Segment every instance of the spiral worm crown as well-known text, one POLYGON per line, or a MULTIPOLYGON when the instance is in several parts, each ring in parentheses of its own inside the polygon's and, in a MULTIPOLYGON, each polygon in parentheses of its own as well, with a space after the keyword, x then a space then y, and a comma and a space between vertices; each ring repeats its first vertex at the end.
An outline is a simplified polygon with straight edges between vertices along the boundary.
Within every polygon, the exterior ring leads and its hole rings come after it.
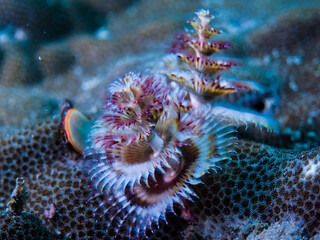
POLYGON ((170 87, 161 77, 153 76, 144 76, 130 72, 123 78, 113 83, 109 89, 108 96, 103 116, 95 124, 91 133, 91 142, 85 152, 85 157, 92 166, 89 172, 95 187, 108 196, 99 207, 103 206, 108 202, 109 207, 104 212, 117 205, 119 210, 111 217, 110 222, 118 217, 119 228, 130 215, 133 219, 128 231, 137 236, 151 226, 153 222, 158 224, 159 219, 165 219, 165 213, 173 210, 173 204, 177 203, 184 207, 185 200, 191 200, 195 194, 189 185, 202 183, 199 179, 204 173, 216 167, 216 162, 227 158, 234 130, 232 125, 224 123, 223 118, 215 114, 209 105, 195 108, 191 105, 189 93, 176 87, 170 87))

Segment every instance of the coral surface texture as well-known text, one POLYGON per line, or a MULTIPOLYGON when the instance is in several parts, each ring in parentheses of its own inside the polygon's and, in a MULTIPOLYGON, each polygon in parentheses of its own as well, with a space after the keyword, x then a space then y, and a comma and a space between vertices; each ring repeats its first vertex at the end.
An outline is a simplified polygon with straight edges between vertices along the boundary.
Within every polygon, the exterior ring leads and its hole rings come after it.
POLYGON ((277 0, 264 1, 226 0, 215 1, 203 0, 46 0, 0 0, 0 240, 119 240, 124 239, 185 240, 278 239, 295 240, 320 239, 320 5, 319 0, 301 1, 277 0))

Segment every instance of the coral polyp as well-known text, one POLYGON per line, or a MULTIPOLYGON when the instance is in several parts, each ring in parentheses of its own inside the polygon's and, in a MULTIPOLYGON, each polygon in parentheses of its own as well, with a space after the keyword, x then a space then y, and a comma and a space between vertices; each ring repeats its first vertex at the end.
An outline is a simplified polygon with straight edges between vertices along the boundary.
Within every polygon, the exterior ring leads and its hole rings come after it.
MULTIPOLYGON (((234 129, 232 124, 226 124, 223 117, 216 115, 209 105, 193 108, 190 101, 189 93, 183 90, 169 86, 161 76, 145 76, 130 73, 110 86, 104 114, 96 123, 91 133, 91 142, 86 151, 85 158, 90 164, 91 169, 89 171, 94 186, 109 197, 99 205, 100 209, 114 200, 114 205, 121 204, 120 209, 110 221, 120 216, 120 226, 130 214, 134 218, 130 232, 139 235, 140 228, 143 232, 154 223, 158 224, 159 219, 165 219, 166 211, 173 211, 173 204, 178 202, 183 208, 185 200, 191 200, 195 194, 188 185, 201 183, 199 178, 208 171, 217 167, 217 162, 228 158, 227 153, 231 151, 234 129), (122 210, 127 212, 125 216, 121 215, 122 210)), ((109 211, 112 205, 104 211, 109 211)))

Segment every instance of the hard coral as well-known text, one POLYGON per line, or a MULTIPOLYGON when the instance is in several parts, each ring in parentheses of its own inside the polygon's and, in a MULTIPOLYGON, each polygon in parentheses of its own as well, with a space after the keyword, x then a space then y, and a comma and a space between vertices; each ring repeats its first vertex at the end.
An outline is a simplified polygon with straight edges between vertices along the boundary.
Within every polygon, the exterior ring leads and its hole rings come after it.
POLYGON ((1 140, 0 153, 0 163, 2 179, 2 187, 0 192, 1 196, 1 201, 4 201, 9 198, 9 194, 14 187, 16 178, 21 177, 28 179, 32 176, 40 172, 40 169, 47 166, 49 167, 54 164, 57 157, 61 162, 66 161, 66 157, 64 155, 64 145, 59 143, 57 137, 58 131, 56 126, 59 122, 55 118, 52 122, 48 121, 38 124, 37 126, 30 129, 25 129, 24 131, 15 133, 13 137, 5 140, 1 140))
MULTIPOLYGON (((96 122, 98 126, 93 132, 93 145, 89 146, 88 156, 94 168, 91 173, 92 180, 88 179, 87 169, 83 169, 84 159, 71 153, 59 136, 58 120, 45 122, 1 142, 0 169, 1 181, 0 194, 2 206, 10 198, 9 193, 13 189, 16 177, 23 176, 30 181, 29 191, 30 197, 27 210, 38 216, 50 228, 63 233, 69 239, 111 239, 118 233, 118 239, 124 239, 141 234, 139 238, 164 239, 177 239, 184 236, 188 239, 243 238, 259 232, 270 224, 267 230, 280 229, 275 222, 292 217, 293 230, 298 229, 295 233, 300 239, 319 234, 319 148, 300 153, 287 150, 282 150, 259 144, 240 140, 235 153, 229 155, 230 160, 223 163, 212 162, 222 168, 214 168, 217 172, 210 171, 189 184, 185 182, 194 179, 191 175, 181 176, 182 182, 175 182, 174 188, 179 186, 173 205, 168 199, 173 199, 171 193, 161 198, 152 198, 158 190, 163 190, 157 185, 175 177, 167 166, 158 165, 152 180, 152 171, 147 171, 148 179, 129 175, 129 167, 120 165, 138 159, 156 160, 157 156, 150 156, 147 151, 138 151, 148 149, 153 153, 158 150, 160 158, 162 153, 182 139, 187 139, 187 144, 172 150, 170 154, 177 154, 182 167, 189 167, 188 163, 192 162, 188 156, 193 156, 196 163, 203 163, 195 151, 197 143, 203 154, 209 141, 202 141, 208 135, 210 140, 221 139, 221 134, 211 136, 209 131, 218 132, 214 125, 216 120, 221 120, 217 113, 218 108, 208 107, 210 114, 204 116, 206 112, 201 107, 197 110, 190 103, 190 98, 186 90, 169 86, 153 75, 148 77, 131 74, 128 80, 122 79, 111 88, 104 114, 106 118, 96 122), (107 181, 110 192, 100 193, 103 183, 112 178, 104 178, 103 173, 110 172, 111 167, 119 167, 121 174, 114 176, 121 180, 129 178, 130 184, 120 182, 119 189, 107 181), (150 133, 161 137, 155 139, 164 144, 157 149, 153 144, 153 140, 148 137, 150 133), (166 199, 160 208, 150 208, 150 201, 156 200, 158 205, 161 199, 166 199), (149 82, 162 87, 144 88, 138 84, 149 82), (168 100, 151 105, 148 97, 168 100), (105 140, 116 142, 107 147, 101 146, 105 140), (184 117, 192 123, 182 129, 184 117), (160 222, 151 223, 160 211, 160 222), (165 207, 173 208, 174 213, 166 211, 165 207), (111 113, 114 109, 117 114, 115 119, 111 113), (189 192, 197 194, 198 199, 192 196, 189 192), (204 184, 194 185, 201 180, 204 184), (145 94, 143 101, 140 92, 145 94), (138 134, 141 129, 147 131, 138 134), (197 133, 194 139, 191 133, 197 133), (128 146, 124 139, 129 139, 128 146), (133 182, 133 190, 129 189, 133 182), (191 122, 196 120, 198 125, 191 122), (189 150, 192 154, 185 154, 189 150), (110 140, 108 136, 115 137, 110 140), (163 220, 164 216, 168 224, 163 220)), ((168 165, 177 173, 181 167, 174 163, 174 159, 169 159, 168 165)), ((216 150, 215 143, 211 140, 212 149, 216 150)), ((267 231, 263 231, 259 236, 268 235, 267 231)), ((198 166, 200 173, 204 169, 198 166)), ((134 167, 144 163, 138 162, 134 167)), ((194 169, 192 175, 197 175, 194 169)))
MULTIPOLYGON (((96 228, 93 212, 93 207, 86 204, 90 196, 89 191, 84 187, 87 181, 80 181, 86 178, 84 172, 80 171, 81 162, 81 158, 74 158, 75 155, 70 153, 60 134, 59 122, 57 118, 43 122, 31 128, 17 133, 12 137, 6 140, 1 140, 0 155, 1 182, 0 197, 2 206, 9 200, 11 191, 14 187, 16 177, 23 176, 28 182, 28 193, 30 197, 26 206, 26 210, 41 219, 34 222, 37 224, 42 221, 50 228, 62 233, 62 237, 68 235, 68 239, 84 238, 88 239, 95 236, 99 239, 103 235, 104 230, 92 232, 96 228), (45 212, 53 203, 56 209, 53 214, 52 218, 48 219, 45 212), (80 167, 72 167, 77 163, 80 167)), ((15 220, 19 222, 20 216, 15 220)), ((29 215, 25 216, 30 219, 29 215)))
MULTIPOLYGON (((319 149, 314 149, 308 152, 296 153, 272 148, 268 146, 246 142, 240 142, 236 148, 237 154, 232 154, 231 159, 222 166, 221 174, 207 174, 201 179, 205 184, 196 186, 195 192, 199 195, 199 200, 196 200, 194 204, 190 206, 191 215, 199 217, 200 222, 210 219, 215 223, 213 228, 218 228, 232 223, 239 222, 238 228, 241 228, 241 221, 251 221, 256 227, 258 223, 273 223, 291 216, 293 220, 296 224, 301 226, 304 230, 303 234, 310 236, 316 233, 319 224, 318 217, 320 213, 318 209, 319 203, 319 175, 316 173, 319 168, 319 149)), ((246 233, 240 230, 239 235, 246 233)), ((223 234, 228 234, 226 230, 223 234)))
MULTIPOLYGON (((71 154, 59 135, 60 127, 58 120, 53 120, 40 123, 36 126, 18 133, 13 137, 6 140, 1 140, 0 150, 1 150, 0 160, 1 178, 0 197, 2 206, 9 200, 11 191, 15 185, 15 179, 19 176, 24 176, 28 181, 28 193, 30 197, 26 206, 26 210, 41 219, 49 229, 59 232, 68 239, 110 239, 118 228, 118 225, 110 225, 108 220, 117 209, 118 206, 106 213, 106 216, 98 221, 98 217, 95 213, 95 210, 104 199, 103 196, 90 200, 94 194, 99 194, 94 188, 88 187, 93 184, 88 178, 86 170, 82 169, 83 159, 71 154), (49 219, 46 213, 53 205, 55 210, 49 219)), ((32 222, 40 226, 40 221, 35 219, 29 214, 23 214, 15 218, 15 222, 20 222, 21 218, 31 219, 32 222)), ((129 234, 125 231, 117 233, 120 239, 125 239, 129 234)), ((11 215, 4 214, 2 219, 12 218, 11 215)), ((177 229, 170 228, 172 233, 177 229)), ((172 216, 168 219, 171 223, 172 216)), ((1 225, 5 227, 8 225, 1 225)))
POLYGON ((0 212, 0 235, 1 239, 6 240, 21 240, 25 239, 36 240, 45 240, 43 239, 53 240, 64 239, 60 236, 58 234, 52 233, 44 226, 40 219, 28 213, 23 212, 28 196, 28 192, 26 187, 24 178, 16 178, 16 186, 13 191, 9 200, 6 211, 0 212))
MULTIPOLYGON (((206 234, 212 233, 211 237, 217 236, 232 236, 236 237, 246 236, 255 229, 259 231, 269 224, 280 221, 287 216, 291 216, 293 224, 297 224, 303 230, 301 234, 309 236, 316 234, 319 228, 319 173, 319 149, 314 149, 307 152, 298 153, 287 150, 282 150, 251 142, 238 141, 237 152, 230 155, 230 160, 218 165, 223 169, 216 173, 210 172, 200 178, 203 183, 190 187, 200 198, 192 198, 193 201, 184 201, 184 209, 174 205, 175 214, 166 212, 167 225, 160 219, 159 230, 152 224, 153 233, 146 231, 146 236, 152 239, 175 238, 186 236, 199 236, 203 238, 202 226, 206 226, 206 234)), ((64 233, 68 239, 108 239, 118 232, 118 238, 126 239, 129 235, 125 226, 129 226, 135 218, 129 214, 121 229, 117 220, 110 224, 110 219, 120 210, 118 219, 125 216, 126 212, 121 204, 114 204, 116 200, 103 195, 91 200, 92 196, 100 193, 91 187, 94 183, 86 179, 87 175, 81 168, 82 159, 73 159, 64 145, 54 133, 58 131, 58 121, 52 123, 48 122, 32 129, 26 130, 25 134, 19 135, 10 140, 1 142, 1 176, 2 180, 0 196, 3 204, 10 199, 9 192, 14 188, 16 176, 23 176, 28 179, 29 186, 28 191, 30 196, 27 206, 27 211, 42 219, 49 228, 64 233), (44 212, 51 207, 52 203, 55 207, 55 212, 52 218, 48 219, 44 212), (99 219, 99 214, 104 214, 103 209, 95 210, 102 201, 106 208, 114 206, 99 219), (21 155, 21 148, 27 155, 21 155), (33 136, 28 144, 29 136, 33 136)))

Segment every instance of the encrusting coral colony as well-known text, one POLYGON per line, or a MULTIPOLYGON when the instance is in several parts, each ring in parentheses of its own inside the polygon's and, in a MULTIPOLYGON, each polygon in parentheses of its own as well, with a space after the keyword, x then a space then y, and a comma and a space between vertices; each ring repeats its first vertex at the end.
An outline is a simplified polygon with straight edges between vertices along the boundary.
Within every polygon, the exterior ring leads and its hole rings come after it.
MULTIPOLYGON (((2 140, 0 148, 0 165, 2 182, 0 190, 1 199, 9 200, 9 194, 17 177, 24 177, 28 182, 29 203, 26 210, 42 219, 45 225, 53 232, 57 239, 145 239, 211 239, 252 238, 252 234, 258 234, 270 224, 283 221, 298 226, 294 234, 307 238, 317 234, 320 223, 319 149, 315 149, 306 153, 296 153, 242 140, 236 140, 238 126, 254 124, 269 131, 278 131, 278 126, 274 118, 250 111, 242 111, 218 105, 214 101, 217 97, 241 91, 264 92, 264 86, 254 81, 223 78, 220 73, 224 70, 240 64, 233 60, 219 60, 211 58, 212 54, 232 46, 226 42, 215 42, 210 39, 223 31, 211 27, 210 22, 214 18, 210 11, 202 9, 196 12, 196 17, 188 22, 193 29, 178 35, 169 50, 174 56, 159 73, 151 74, 130 72, 109 86, 105 106, 100 117, 92 122, 69 102, 64 102, 60 122, 56 119, 25 131, 8 140, 2 140)), ((6 220, 9 211, 0 214, 0 229, 14 228, 6 220)), ((1 233, 4 239, 10 239, 6 233, 1 233)), ((30 225, 31 230, 36 226, 30 225)))

